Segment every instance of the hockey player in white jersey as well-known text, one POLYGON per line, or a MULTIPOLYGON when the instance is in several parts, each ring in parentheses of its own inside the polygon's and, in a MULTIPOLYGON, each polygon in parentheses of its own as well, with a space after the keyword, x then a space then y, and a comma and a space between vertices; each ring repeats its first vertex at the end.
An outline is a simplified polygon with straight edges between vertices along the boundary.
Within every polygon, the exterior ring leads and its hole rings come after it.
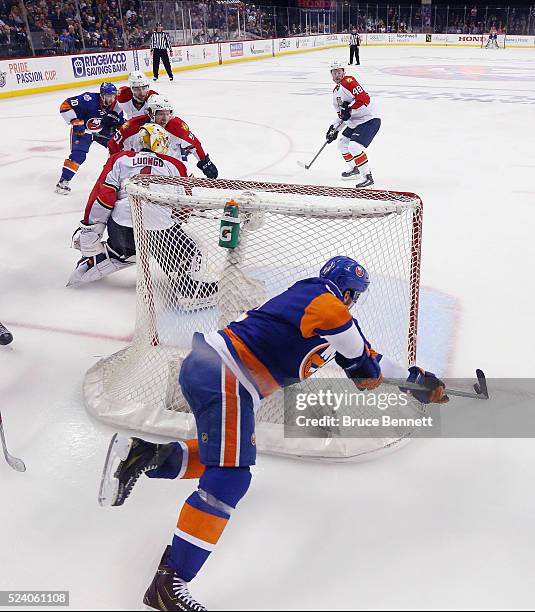
POLYGON ((357 180, 356 187, 361 188, 373 186, 374 182, 369 161, 365 149, 368 148, 380 128, 381 120, 374 103, 368 94, 354 77, 345 75, 345 70, 341 62, 335 61, 331 65, 331 76, 336 85, 333 91, 333 105, 337 115, 337 121, 329 127, 326 136, 328 143, 333 142, 341 131, 338 147, 349 169, 341 174, 342 178, 348 180, 357 180))
MULTIPOLYGON (((74 235, 73 246, 82 252, 82 256, 68 282, 68 286, 76 286, 97 280, 135 263, 136 250, 131 209, 125 186, 127 179, 140 174, 176 177, 188 175, 182 162, 168 155, 169 143, 167 132, 160 126, 148 123, 142 126, 138 136, 140 142, 138 151, 120 151, 109 158, 93 189, 86 205, 84 217, 74 235), (106 241, 102 240, 105 229, 109 235, 106 241)), ((148 236, 149 250, 166 275, 173 278, 181 289, 181 295, 190 299, 188 292, 199 292, 200 281, 194 281, 191 277, 192 262, 199 259, 200 253, 194 240, 182 230, 182 223, 186 221, 191 211, 185 209, 183 215, 172 214, 171 208, 159 207, 143 218, 148 236), (172 240, 176 248, 170 256, 151 248, 159 240, 172 240)), ((203 283, 202 290, 205 296, 213 295, 217 289, 217 283, 203 283)), ((173 190, 178 187, 167 186, 173 190)))
POLYGON ((120 87, 117 96, 117 103, 127 119, 140 115, 147 115, 147 101, 150 96, 158 93, 149 87, 150 82, 147 76, 141 71, 134 71, 129 75, 128 82, 128 86, 124 86, 120 87))

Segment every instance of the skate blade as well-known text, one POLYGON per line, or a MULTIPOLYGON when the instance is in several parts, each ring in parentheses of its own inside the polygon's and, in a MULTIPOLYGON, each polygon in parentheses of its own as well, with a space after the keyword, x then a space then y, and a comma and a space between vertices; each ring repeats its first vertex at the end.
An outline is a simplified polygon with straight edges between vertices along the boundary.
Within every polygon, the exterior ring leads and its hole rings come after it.
POLYGON ((119 481, 115 476, 117 470, 128 456, 132 443, 132 439, 117 433, 111 439, 104 466, 101 480, 98 498, 99 504, 104 507, 116 505, 119 486, 119 481))
POLYGON ((342 180, 347 181, 356 181, 360 179, 362 179, 362 175, 358 174, 360 175, 355 175, 348 177, 341 177, 342 180))

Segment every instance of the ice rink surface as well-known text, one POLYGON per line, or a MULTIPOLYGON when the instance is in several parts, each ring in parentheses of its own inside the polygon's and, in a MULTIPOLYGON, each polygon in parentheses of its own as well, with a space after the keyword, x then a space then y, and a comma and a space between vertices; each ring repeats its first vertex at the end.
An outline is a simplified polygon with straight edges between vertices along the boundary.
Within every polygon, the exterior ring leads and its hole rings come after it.
MULTIPOLYGON (((89 192, 107 155, 96 143, 66 198, 53 193, 67 149, 68 130, 58 112, 60 102, 80 89, 0 101, 3 139, 0 169, 3 196, 0 211, 0 320, 12 329, 16 341, 0 350, 0 403, 10 451, 25 460, 29 471, 19 475, 0 460, 1 589, 70 589, 73 609, 141 609, 141 598, 172 535, 178 511, 194 482, 142 480, 123 509, 100 509, 96 500, 102 462, 112 430, 87 417, 80 386, 85 372, 98 358, 123 348, 134 327, 135 274, 132 269, 76 291, 64 287, 77 258, 69 245, 89 192)), ((532 609, 535 496, 531 482, 535 455, 532 440, 420 440, 375 461, 352 465, 324 465, 260 456, 249 494, 243 499, 217 549, 191 588, 193 595, 211 609, 532 609)), ((361 66, 351 71, 377 101, 382 113, 382 128, 368 152, 377 187, 416 192, 424 201, 421 320, 418 352, 420 364, 442 375, 469 376, 480 366, 489 378, 533 376, 533 346, 535 151, 532 138, 535 100, 535 57, 532 50, 491 50, 451 48, 363 48, 361 66)), ((345 48, 180 73, 173 84, 162 78, 155 89, 173 99, 178 114, 189 123, 220 170, 220 177, 349 186, 338 178, 344 167, 334 143, 308 172, 296 166, 298 160, 308 161, 319 147, 332 120, 330 59, 346 59, 345 48)))

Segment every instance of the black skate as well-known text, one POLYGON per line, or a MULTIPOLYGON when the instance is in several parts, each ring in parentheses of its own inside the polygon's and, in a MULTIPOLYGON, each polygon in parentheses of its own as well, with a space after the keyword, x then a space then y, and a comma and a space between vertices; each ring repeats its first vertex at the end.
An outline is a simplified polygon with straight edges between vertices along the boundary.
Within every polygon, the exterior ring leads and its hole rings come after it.
POLYGON ((0 345, 6 345, 10 344, 13 340, 13 337, 10 331, 1 323, 0 324, 0 345))
POLYGON ((64 179, 60 179, 55 188, 55 192, 64 195, 68 195, 71 191, 71 189, 69 185, 69 181, 68 181, 64 179))
POLYGON ((143 602, 149 609, 167 611, 188 611, 199 612, 206 611, 206 608, 191 597, 188 587, 188 583, 184 581, 176 575, 175 571, 166 563, 171 550, 169 545, 163 555, 159 566, 155 576, 144 596, 143 602))
POLYGON ((99 493, 99 505, 104 506, 119 506, 124 503, 139 478, 143 473, 160 467, 175 450, 173 444, 156 444, 137 438, 131 438, 115 433, 110 443, 103 471, 99 493))
POLYGON ((361 175, 359 170, 357 166, 354 166, 351 170, 347 171, 341 173, 341 177, 346 180, 350 180, 359 178, 361 175))
POLYGON ((367 173, 369 174, 365 175, 364 180, 361 182, 356 184, 355 187, 360 189, 361 188, 365 188, 374 185, 374 181, 371 173, 367 173))

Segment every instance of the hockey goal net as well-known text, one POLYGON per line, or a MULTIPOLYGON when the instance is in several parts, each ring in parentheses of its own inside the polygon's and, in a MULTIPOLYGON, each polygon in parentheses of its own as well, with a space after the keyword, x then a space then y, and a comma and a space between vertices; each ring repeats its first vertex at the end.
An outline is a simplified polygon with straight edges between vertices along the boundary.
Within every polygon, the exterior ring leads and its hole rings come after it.
POLYGON ((506 36, 505 34, 499 34, 496 32, 489 33, 483 34, 482 37, 481 45, 483 49, 504 49, 506 36))
MULTIPOLYGON (((131 204, 137 252, 137 302, 135 334, 130 345, 94 365, 85 376, 84 393, 88 411, 103 421, 126 428, 178 438, 195 437, 195 422, 178 384, 180 366, 190 347, 193 332, 212 332, 285 289, 298 280, 317 275, 323 263, 338 253, 358 259, 368 270, 372 280, 366 301, 358 307, 358 320, 374 348, 405 367, 415 362, 423 204, 418 196, 408 193, 331 187, 191 178, 138 176, 131 180, 127 186, 131 204), (219 247, 220 227, 224 206, 231 198, 240 205, 240 242, 234 249, 219 247)), ((402 430, 394 438, 338 439, 330 434, 324 439, 285 439, 281 391, 263 400, 257 418, 257 443, 260 451, 335 460, 357 459, 403 442, 411 432, 402 430)), ((327 364, 316 373, 321 376, 345 376, 336 366, 327 364)))

